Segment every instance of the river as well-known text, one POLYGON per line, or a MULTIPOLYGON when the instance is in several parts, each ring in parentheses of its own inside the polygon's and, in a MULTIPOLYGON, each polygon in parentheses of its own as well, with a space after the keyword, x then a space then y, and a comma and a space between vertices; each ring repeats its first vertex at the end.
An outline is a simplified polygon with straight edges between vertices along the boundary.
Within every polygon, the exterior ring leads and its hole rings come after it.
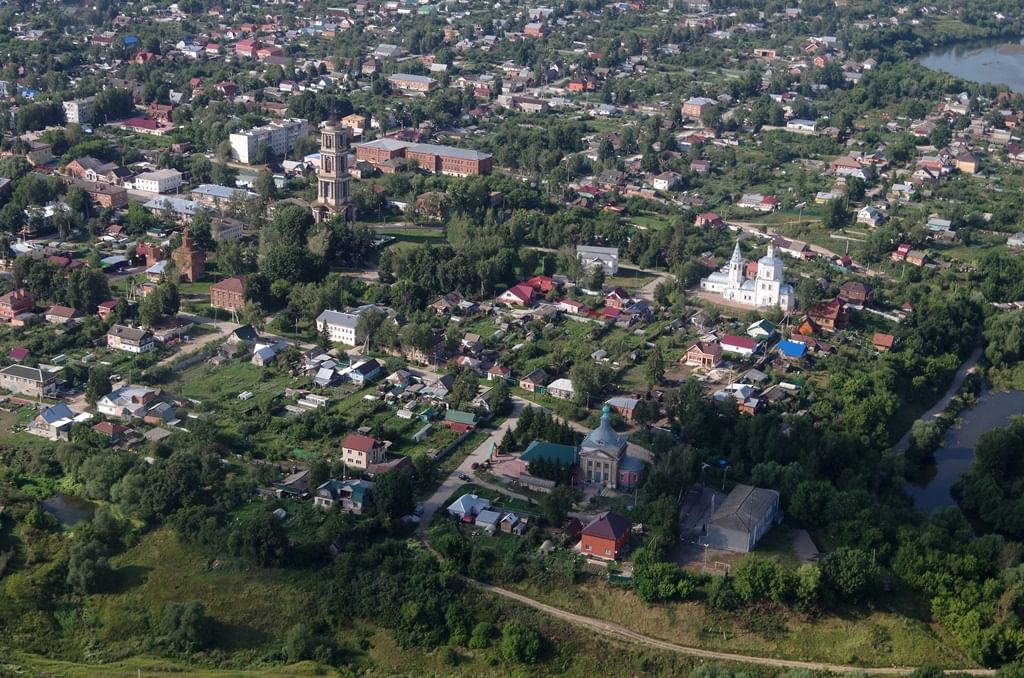
POLYGON ((961 412, 959 424, 948 431, 942 448, 935 453, 935 464, 926 467, 923 471, 921 480, 909 485, 905 488, 919 510, 930 514, 935 508, 956 505, 951 493, 954 484, 958 482, 970 467, 978 438, 984 433, 994 428, 1006 426, 1014 416, 1024 415, 1024 390, 1005 392, 983 392, 974 408, 961 412))
POLYGON ((930 69, 947 73, 972 82, 1005 85, 1015 92, 1024 92, 1024 41, 1017 42, 1005 40, 996 43, 967 44, 944 48, 926 55, 919 60, 921 64, 930 69))

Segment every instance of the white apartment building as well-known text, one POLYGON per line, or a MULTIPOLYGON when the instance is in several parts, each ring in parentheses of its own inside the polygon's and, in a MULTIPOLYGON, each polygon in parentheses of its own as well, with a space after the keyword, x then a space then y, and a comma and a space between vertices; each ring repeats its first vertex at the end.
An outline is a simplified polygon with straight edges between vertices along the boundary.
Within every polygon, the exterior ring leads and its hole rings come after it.
POLYGON ((70 123, 86 124, 91 122, 92 118, 94 99, 90 96, 89 98, 66 101, 62 103, 66 121, 70 123))
POLYGON ((271 154, 278 156, 286 156, 295 146, 297 139, 308 136, 308 125, 306 120, 294 118, 276 122, 272 122, 264 126, 253 128, 244 132, 230 134, 231 154, 233 160, 247 164, 252 164, 255 160, 258 150, 261 146, 266 146, 271 154))
POLYGON ((134 180, 134 186, 135 190, 158 194, 169 193, 176 190, 182 186, 182 174, 176 170, 170 169, 161 169, 156 171, 147 172, 137 175, 134 180))
POLYGON ((356 329, 359 315, 331 310, 325 310, 316 318, 316 325, 318 332, 326 331, 330 341, 352 346, 356 346, 356 329))

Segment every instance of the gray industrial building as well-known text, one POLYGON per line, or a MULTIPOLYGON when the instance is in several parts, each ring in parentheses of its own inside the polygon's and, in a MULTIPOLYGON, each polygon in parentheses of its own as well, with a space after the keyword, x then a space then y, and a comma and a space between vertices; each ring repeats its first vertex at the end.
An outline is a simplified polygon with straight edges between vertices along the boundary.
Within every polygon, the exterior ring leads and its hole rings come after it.
POLYGON ((769 530, 777 518, 779 511, 780 495, 777 491, 740 484, 734 488, 714 513, 707 525, 706 542, 712 548, 746 553, 752 551, 757 543, 769 530))

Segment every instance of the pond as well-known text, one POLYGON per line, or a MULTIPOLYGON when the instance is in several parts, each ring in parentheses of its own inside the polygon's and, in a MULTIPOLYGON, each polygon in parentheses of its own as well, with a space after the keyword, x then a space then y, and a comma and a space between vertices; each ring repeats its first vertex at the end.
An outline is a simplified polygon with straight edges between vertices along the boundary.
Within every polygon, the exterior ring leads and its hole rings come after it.
POLYGON ((997 43, 988 43, 960 45, 930 53, 919 60, 921 64, 930 69, 947 73, 972 82, 1005 85, 1015 92, 1024 92, 1024 41, 1004 41, 997 43))
POLYGON ((56 517, 63 527, 71 527, 83 521, 91 518, 95 511, 96 505, 89 501, 78 497, 57 494, 41 502, 41 508, 56 517))
POLYGON ((975 407, 961 413, 958 425, 947 432, 943 447, 935 453, 935 463, 924 468, 921 480, 908 485, 906 489, 918 509, 930 514, 935 508, 956 505, 950 491, 971 466, 978 437, 991 429, 1008 425, 1012 417, 1024 414, 1024 391, 994 392, 985 391, 980 397, 975 407))

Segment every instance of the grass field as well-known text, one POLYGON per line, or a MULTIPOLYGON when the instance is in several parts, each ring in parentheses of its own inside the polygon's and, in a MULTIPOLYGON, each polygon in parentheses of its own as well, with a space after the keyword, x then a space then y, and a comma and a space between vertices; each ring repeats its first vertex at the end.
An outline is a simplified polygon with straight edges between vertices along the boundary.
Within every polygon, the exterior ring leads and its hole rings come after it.
MULTIPOLYGON (((209 678, 276 676, 287 678, 337 674, 334 668, 311 662, 280 664, 285 632, 293 624, 305 620, 315 589, 316 570, 252 568, 227 559, 221 568, 211 569, 209 557, 193 546, 181 543, 170 529, 161 529, 144 536, 140 543, 113 560, 120 582, 117 592, 89 597, 81 609, 62 616, 60 628, 49 629, 46 651, 55 653, 52 658, 21 652, 0 655, 0 675, 61 676, 72 678, 174 674, 209 678), (164 602, 200 600, 214 620, 216 651, 163 659, 149 645, 164 602)), ((689 674, 697 660, 597 637, 496 597, 487 601, 505 618, 518 618, 540 630, 546 640, 540 663, 531 666, 510 664, 501 659, 496 647, 479 650, 456 648, 447 652, 400 647, 389 634, 369 621, 350 619, 334 638, 346 651, 346 665, 342 675, 411 676, 592 676, 600 672, 615 676, 644 675, 672 676, 689 674)))
POLYGON ((614 621, 638 632, 678 643, 761 656, 855 664, 866 666, 911 666, 932 665, 964 667, 974 666, 957 648, 957 644, 938 627, 894 609, 849 612, 843 615, 809 619, 788 611, 755 612, 745 610, 734 615, 711 611, 702 604, 693 602, 654 606, 643 603, 631 592, 610 584, 601 577, 593 577, 574 588, 549 591, 534 590, 528 585, 516 587, 522 593, 572 612, 614 621))

